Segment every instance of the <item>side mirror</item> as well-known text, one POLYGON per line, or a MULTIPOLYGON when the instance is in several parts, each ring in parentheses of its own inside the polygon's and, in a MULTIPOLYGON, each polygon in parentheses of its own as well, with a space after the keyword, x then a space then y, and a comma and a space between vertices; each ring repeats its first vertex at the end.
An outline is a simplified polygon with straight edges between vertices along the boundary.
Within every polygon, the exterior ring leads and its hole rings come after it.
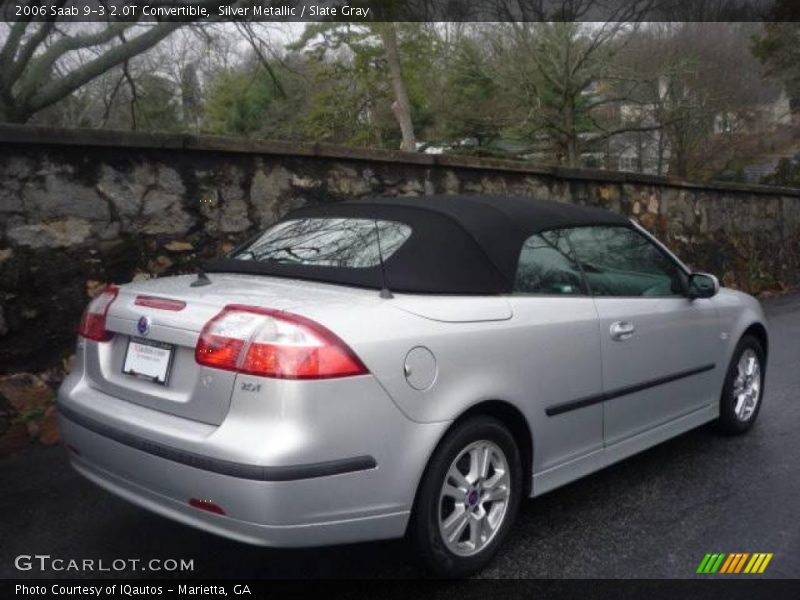
POLYGON ((713 275, 705 273, 693 273, 689 275, 688 286, 688 295, 689 299, 710 298, 716 295, 720 288, 719 280, 713 275))

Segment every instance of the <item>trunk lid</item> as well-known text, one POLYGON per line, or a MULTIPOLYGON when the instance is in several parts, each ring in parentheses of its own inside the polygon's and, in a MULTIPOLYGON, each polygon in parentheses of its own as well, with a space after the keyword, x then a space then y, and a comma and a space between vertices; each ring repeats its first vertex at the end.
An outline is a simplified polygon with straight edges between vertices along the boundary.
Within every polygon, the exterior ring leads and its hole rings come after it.
POLYGON ((86 342, 86 374, 91 386, 112 396, 168 413, 211 424, 220 424, 227 414, 237 375, 233 372, 201 366, 195 362, 194 353, 201 329, 227 304, 242 304, 284 310, 303 315, 314 312, 314 307, 352 309, 355 302, 378 299, 377 292, 321 283, 260 276, 216 273, 211 275, 211 283, 201 287, 190 287, 196 276, 179 276, 133 283, 122 286, 107 315, 106 329, 116 334, 110 341, 101 343, 86 342), (165 384, 122 372, 131 340, 158 344, 171 350, 171 358, 165 384), (179 311, 136 304, 137 297, 143 296, 186 303, 179 311))

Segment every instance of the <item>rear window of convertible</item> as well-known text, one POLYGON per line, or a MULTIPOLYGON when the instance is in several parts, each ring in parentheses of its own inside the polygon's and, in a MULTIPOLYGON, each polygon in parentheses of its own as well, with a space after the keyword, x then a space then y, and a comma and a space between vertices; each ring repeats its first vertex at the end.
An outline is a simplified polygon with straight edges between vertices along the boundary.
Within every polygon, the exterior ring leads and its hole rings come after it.
POLYGON ((412 233, 411 227, 403 223, 384 220, 353 218, 306 218, 289 220, 278 223, 267 230, 255 240, 234 252, 230 258, 251 261, 313 266, 347 268, 366 268, 378 266, 382 257, 385 261, 402 246, 412 233))

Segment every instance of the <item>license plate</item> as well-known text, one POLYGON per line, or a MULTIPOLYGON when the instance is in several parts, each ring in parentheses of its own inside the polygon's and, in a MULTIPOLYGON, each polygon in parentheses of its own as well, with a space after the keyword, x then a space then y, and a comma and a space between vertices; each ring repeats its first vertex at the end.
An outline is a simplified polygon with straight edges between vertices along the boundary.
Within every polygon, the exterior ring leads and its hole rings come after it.
POLYGON ((126 374, 142 378, 165 386, 168 380, 174 351, 174 347, 170 344, 137 338, 130 338, 128 345, 122 371, 126 374))

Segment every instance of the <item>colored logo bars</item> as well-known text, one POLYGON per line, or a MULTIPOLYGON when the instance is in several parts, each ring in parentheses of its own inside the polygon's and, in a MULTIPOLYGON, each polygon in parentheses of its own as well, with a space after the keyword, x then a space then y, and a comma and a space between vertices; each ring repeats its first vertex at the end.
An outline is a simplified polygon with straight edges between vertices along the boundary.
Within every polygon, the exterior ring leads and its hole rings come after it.
POLYGON ((773 557, 773 553, 707 553, 698 567, 696 573, 701 574, 759 574, 764 572, 767 566, 773 557))

